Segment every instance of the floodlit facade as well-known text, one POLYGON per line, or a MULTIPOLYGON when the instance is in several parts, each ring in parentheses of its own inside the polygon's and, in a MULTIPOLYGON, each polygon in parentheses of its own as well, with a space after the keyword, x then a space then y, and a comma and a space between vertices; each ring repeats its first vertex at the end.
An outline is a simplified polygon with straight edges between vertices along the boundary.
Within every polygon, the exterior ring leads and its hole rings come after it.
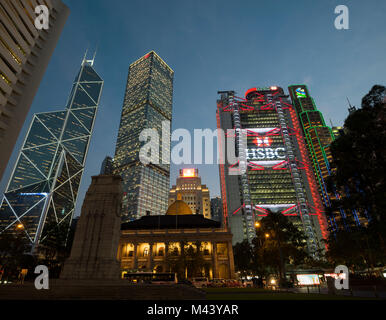
POLYGON ((163 151, 170 156, 170 123, 172 119, 172 101, 174 72, 155 52, 151 51, 130 65, 129 70, 114 159, 114 174, 119 175, 123 178, 123 192, 122 217, 123 221, 138 219, 148 213, 155 214, 166 211, 168 206, 168 197, 170 177, 169 169, 170 165, 161 163, 163 151), (141 142, 139 138, 141 131, 147 128, 156 129, 161 140, 162 135, 168 135, 161 141, 166 141, 164 145, 160 142, 159 155, 160 163, 142 164, 139 158, 139 151, 145 142, 141 142), (166 125, 166 129, 161 126, 166 125))
POLYGON ((1 0, 0 5, 0 151, 0 180, 3 175, 28 112, 60 35, 69 14, 69 8, 59 0, 38 0, 34 1, 14 0, 1 0), (34 23, 36 18, 35 9, 39 5, 46 5, 49 11, 49 24, 48 29, 37 30, 34 23))
MULTIPOLYGON (((180 259, 183 249, 187 250, 190 246, 195 251, 201 251, 203 261, 201 275, 210 279, 220 278, 225 279, 235 279, 235 274, 232 241, 232 235, 229 231, 222 228, 219 222, 207 219, 201 215, 191 214, 190 209, 180 200, 176 201, 169 208, 165 215, 144 216, 137 220, 122 224, 117 257, 121 264, 121 275, 123 279, 126 273, 137 272, 149 272, 156 273, 177 271, 173 269, 171 261, 180 259)), ((185 269, 185 276, 191 279, 193 270, 188 265, 185 269)))
POLYGON ((271 211, 278 211, 290 218, 293 223, 303 230, 307 238, 308 249, 310 253, 316 256, 318 249, 325 248, 321 241, 327 234, 325 216, 311 167, 307 158, 306 149, 294 109, 284 94, 283 89, 277 86, 264 88, 252 88, 247 91, 244 98, 237 97, 233 91, 219 92, 221 96, 217 103, 217 116, 218 128, 235 130, 226 133, 225 145, 220 145, 220 149, 226 154, 228 139, 233 135, 236 153, 239 157, 239 162, 232 165, 227 162, 220 164, 221 197, 223 201, 223 217, 225 225, 229 227, 233 235, 233 244, 245 240, 251 241, 256 235, 254 224, 271 211), (245 144, 239 132, 244 132, 247 136, 245 144), (244 164, 245 173, 239 172, 244 164))
POLYGON ((102 89, 103 81, 95 71, 93 67, 93 60, 83 60, 80 70, 75 79, 67 105, 65 110, 50 112, 36 113, 33 118, 4 195, 0 209, 0 232, 24 232, 31 244, 33 249, 46 237, 56 225, 69 229, 74 212, 79 187, 84 169, 87 154, 102 89))
POLYGON ((198 174, 198 169, 190 168, 185 169, 180 169, 180 173, 175 185, 173 185, 169 192, 169 206, 177 200, 181 200, 188 204, 193 214, 202 214, 205 218, 210 219, 212 218, 211 214, 210 197, 209 190, 206 185, 201 185, 201 178, 198 174))

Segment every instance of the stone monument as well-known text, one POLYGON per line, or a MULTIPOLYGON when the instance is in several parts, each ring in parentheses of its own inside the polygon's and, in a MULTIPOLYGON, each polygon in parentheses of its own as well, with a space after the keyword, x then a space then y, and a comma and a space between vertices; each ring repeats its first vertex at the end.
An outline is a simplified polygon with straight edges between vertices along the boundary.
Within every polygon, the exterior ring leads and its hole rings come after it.
POLYGON ((86 194, 75 234, 70 257, 65 263, 60 279, 89 280, 93 279, 100 280, 119 279, 120 273, 120 267, 117 257, 118 245, 121 233, 121 221, 120 212, 122 196, 122 177, 113 175, 99 175, 92 177, 92 182, 86 194))

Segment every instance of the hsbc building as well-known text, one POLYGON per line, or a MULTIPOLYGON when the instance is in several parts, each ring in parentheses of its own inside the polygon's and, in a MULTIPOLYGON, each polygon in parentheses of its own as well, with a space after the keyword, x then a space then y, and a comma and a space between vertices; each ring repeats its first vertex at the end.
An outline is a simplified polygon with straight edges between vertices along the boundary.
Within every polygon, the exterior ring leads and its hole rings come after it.
MULTIPOLYGON (((246 144, 234 138, 236 154, 240 159, 239 164, 219 164, 220 182, 224 216, 223 220, 233 235, 233 244, 246 240, 251 241, 256 235, 254 224, 272 211, 277 211, 289 217, 293 223, 303 230, 307 238, 308 251, 317 258, 317 250, 325 248, 321 240, 327 235, 327 228, 325 216, 317 188, 316 183, 296 113, 282 88, 281 87, 251 88, 240 98, 234 91, 218 91, 220 96, 217 102, 217 126, 225 131, 228 129, 243 130, 247 137, 246 144), (246 163, 246 170, 240 170, 241 163, 246 163)), ((225 151, 229 141, 225 141, 224 145, 219 148, 225 151)))

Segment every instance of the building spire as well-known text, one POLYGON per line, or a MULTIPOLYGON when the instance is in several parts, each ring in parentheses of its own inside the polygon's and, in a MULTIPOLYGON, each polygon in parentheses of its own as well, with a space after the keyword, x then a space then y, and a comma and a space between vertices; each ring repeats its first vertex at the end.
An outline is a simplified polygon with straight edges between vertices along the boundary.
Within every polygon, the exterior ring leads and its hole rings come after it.
POLYGON ((347 99, 349 106, 348 110, 350 115, 352 113, 356 110, 356 107, 351 105, 350 101, 349 100, 347 96, 346 99, 347 99))
POLYGON ((86 63, 90 65, 91 66, 93 66, 95 58, 97 52, 97 48, 95 49, 92 59, 87 59, 88 48, 87 48, 84 55, 82 62, 82 66, 86 63))

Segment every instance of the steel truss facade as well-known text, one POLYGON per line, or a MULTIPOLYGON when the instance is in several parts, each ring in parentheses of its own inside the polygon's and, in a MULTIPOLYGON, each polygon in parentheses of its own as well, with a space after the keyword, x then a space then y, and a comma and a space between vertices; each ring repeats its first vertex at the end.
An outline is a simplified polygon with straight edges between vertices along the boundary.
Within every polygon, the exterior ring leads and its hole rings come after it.
POLYGON ((67 105, 65 110, 60 111, 37 113, 33 118, 6 189, 0 208, 0 233, 5 232, 13 233, 24 232, 34 251, 39 243, 51 234, 55 228, 61 227, 68 231, 73 216, 79 188, 89 146, 103 85, 103 81, 95 71, 93 67, 93 60, 83 59, 80 70, 74 81, 67 105))

